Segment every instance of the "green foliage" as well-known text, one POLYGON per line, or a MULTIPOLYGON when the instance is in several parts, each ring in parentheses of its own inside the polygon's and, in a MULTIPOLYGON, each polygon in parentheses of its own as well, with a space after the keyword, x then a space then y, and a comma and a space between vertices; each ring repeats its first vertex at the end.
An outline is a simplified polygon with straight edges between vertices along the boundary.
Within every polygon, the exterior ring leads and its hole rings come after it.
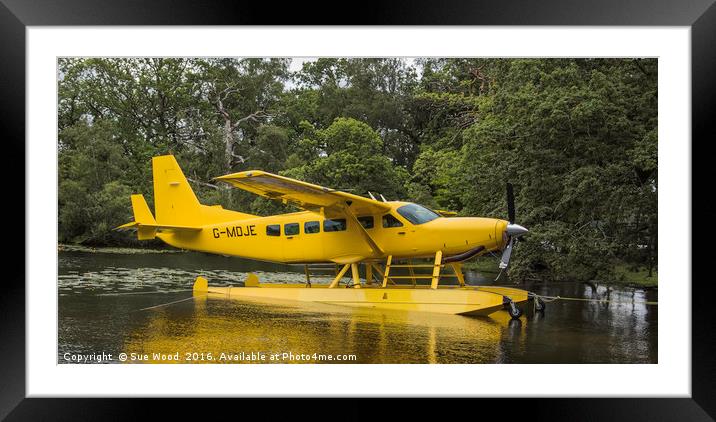
POLYGON ((656 219, 656 138, 655 75, 646 75, 631 61, 605 60, 515 60, 494 95, 494 104, 481 112, 482 119, 465 131, 462 168, 467 188, 463 194, 466 212, 470 214, 504 216, 504 187, 507 180, 516 184, 518 221, 531 229, 530 242, 519 246, 520 252, 516 253, 513 275, 525 277, 547 272, 553 277, 574 279, 613 278, 612 269, 617 262, 627 259, 648 264, 655 252, 656 219))
POLYGON ((111 229, 129 220, 128 199, 132 192, 125 177, 123 169, 131 164, 122 153, 122 148, 112 134, 113 123, 98 121, 92 127, 80 122, 62 132, 62 139, 75 147, 60 153, 59 172, 60 179, 58 188, 59 210, 59 241, 93 244, 121 244, 124 237, 111 229))
POLYGON ((409 167, 417 154, 419 141, 413 127, 410 114, 406 106, 417 85, 417 77, 415 69, 409 66, 401 59, 344 59, 322 58, 312 62, 305 63, 302 71, 296 76, 301 87, 293 91, 289 103, 291 119, 295 124, 304 119, 314 122, 317 128, 327 128, 339 117, 352 118, 366 123, 372 128, 380 133, 383 140, 383 152, 397 165, 409 167))
POLYGON ((252 165, 267 171, 275 173, 282 170, 292 148, 290 142, 286 129, 271 125, 263 125, 257 128, 257 133, 255 142, 249 152, 247 159, 252 165))
POLYGON ((314 133, 318 139, 310 144, 318 147, 320 152, 310 163, 284 171, 284 175, 314 183, 365 195, 368 191, 381 193, 385 196, 395 199, 404 197, 403 185, 408 174, 402 167, 394 166, 388 158, 382 154, 383 142, 378 134, 366 124, 350 118, 338 118, 327 128, 314 133))
POLYGON ((527 242, 518 244, 510 271, 513 278, 544 277, 585 280, 620 277, 613 269, 625 267, 656 270, 657 243, 657 61, 653 59, 421 59, 325 58, 305 62, 301 70, 289 72, 290 59, 136 59, 76 58, 59 60, 59 241, 94 244, 134 244, 132 238, 110 229, 131 219, 130 193, 143 193, 152 208, 151 156, 174 153, 202 203, 263 215, 296 210, 211 181, 214 177, 236 171, 260 169, 363 195, 370 191, 468 215, 506 218, 505 182, 515 184, 518 223, 531 229, 527 242))
POLYGON ((462 210, 462 206, 459 187, 455 185, 460 179, 460 168, 456 165, 461 159, 460 151, 447 149, 443 150, 438 150, 427 148, 421 152, 413 166, 412 176, 407 187, 410 199, 416 202, 439 209, 454 210, 462 210))

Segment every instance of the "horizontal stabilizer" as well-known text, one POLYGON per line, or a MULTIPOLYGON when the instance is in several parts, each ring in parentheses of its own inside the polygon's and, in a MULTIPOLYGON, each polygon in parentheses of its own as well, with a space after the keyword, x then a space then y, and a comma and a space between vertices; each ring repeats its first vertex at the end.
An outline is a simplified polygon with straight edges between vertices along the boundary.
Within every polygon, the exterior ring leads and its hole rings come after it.
POLYGON ((172 225, 146 224, 135 222, 131 222, 120 226, 115 229, 118 230, 124 230, 140 228, 146 228, 159 229, 169 231, 182 231, 197 232, 203 229, 200 227, 195 227, 172 225))
POLYGON ((131 222, 119 226, 113 229, 116 230, 121 231, 133 229, 137 229, 139 225, 139 223, 135 222, 131 222))

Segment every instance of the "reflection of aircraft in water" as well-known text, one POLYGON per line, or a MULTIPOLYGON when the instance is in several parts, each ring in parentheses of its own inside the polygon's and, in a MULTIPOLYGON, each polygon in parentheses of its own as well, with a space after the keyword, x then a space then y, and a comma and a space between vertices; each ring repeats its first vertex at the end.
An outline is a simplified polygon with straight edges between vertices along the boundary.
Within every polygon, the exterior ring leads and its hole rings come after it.
POLYGON ((500 269, 507 270, 514 241, 528 230, 514 222, 514 203, 511 185, 508 185, 508 221, 490 218, 462 217, 447 218, 418 204, 368 198, 260 171, 247 171, 222 176, 215 179, 256 194, 300 208, 301 212, 262 217, 200 204, 173 155, 153 157, 153 172, 155 214, 151 213, 142 195, 131 195, 135 222, 122 225, 120 229, 137 229, 139 240, 159 238, 168 244, 179 248, 267 261, 306 265, 306 284, 280 286, 261 284, 254 280, 239 288, 209 288, 205 280, 198 278, 194 288, 199 291, 226 295, 324 302, 351 306, 411 310, 468 315, 487 315, 504 308, 516 319, 523 313, 515 304, 529 300, 528 292, 516 288, 466 286, 460 263, 474 256, 494 251, 503 251, 500 269), (339 266, 330 285, 311 285, 308 264, 327 263, 339 266), (438 285, 443 277, 455 277, 457 286, 438 285), (351 275, 346 289, 338 289, 339 284, 349 270, 351 275), (429 258, 428 264, 413 264, 412 258, 429 258), (428 279, 430 285, 418 285, 415 279, 428 279), (365 268, 365 283, 361 280, 360 265, 365 268), (412 285, 399 285, 398 281, 412 280, 412 285), (407 269, 410 275, 399 274, 407 269), (416 269, 428 272, 416 274, 416 269))
MULTIPOLYGON (((494 318, 473 318, 418 312, 405 312, 377 309, 346 308, 317 303, 241 300, 210 300, 204 295, 196 298, 192 306, 167 307, 150 313, 148 323, 139 325, 126 338, 123 351, 129 356, 147 355, 146 360, 130 360, 129 363, 499 363, 509 358, 505 354, 506 344, 522 343, 525 337, 510 327, 507 313, 497 313, 494 318), (355 361, 345 357, 335 361, 337 355, 356 355, 355 361), (167 356, 178 354, 179 360, 167 360, 167 356), (272 361, 271 354, 282 354, 272 361)), ((511 321, 523 326, 530 321, 511 321)))

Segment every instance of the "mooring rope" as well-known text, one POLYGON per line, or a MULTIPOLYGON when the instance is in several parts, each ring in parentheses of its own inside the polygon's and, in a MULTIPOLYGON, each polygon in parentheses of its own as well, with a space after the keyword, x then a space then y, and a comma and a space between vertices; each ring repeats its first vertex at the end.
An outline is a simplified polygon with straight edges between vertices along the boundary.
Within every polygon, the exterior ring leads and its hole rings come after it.
POLYGON ((605 299, 578 298, 573 297, 553 296, 546 296, 535 294, 537 293, 529 292, 527 294, 540 299, 544 301, 542 302, 549 303, 558 300, 577 301, 592 302, 605 303, 628 304, 658 305, 658 301, 652 301, 634 302, 605 299))
MULTIPOLYGON (((153 306, 136 310, 135 312, 143 311, 157 308, 167 306, 178 303, 193 299, 198 296, 191 296, 193 297, 191 297, 171 302, 153 306)), ((199 296, 203 296, 204 295, 199 295, 199 296)))
POLYGON ((96 295, 98 296, 121 296, 130 295, 153 294, 163 294, 172 293, 187 292, 194 291, 191 289, 182 289, 184 290, 179 290, 157 291, 150 291, 132 292, 110 293, 102 293, 96 295))

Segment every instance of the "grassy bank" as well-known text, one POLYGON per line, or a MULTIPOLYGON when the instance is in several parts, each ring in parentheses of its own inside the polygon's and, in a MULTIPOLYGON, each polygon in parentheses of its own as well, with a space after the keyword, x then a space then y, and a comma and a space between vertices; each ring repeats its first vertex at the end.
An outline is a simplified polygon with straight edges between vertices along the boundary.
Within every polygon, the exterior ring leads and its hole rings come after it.
MULTIPOLYGON (((612 280, 600 280, 599 284, 610 284, 643 288, 654 288, 658 287, 658 271, 654 269, 650 277, 647 268, 630 269, 629 265, 623 264, 619 264, 614 267, 613 271, 615 275, 612 280)), ((490 273, 495 273, 499 271, 498 264, 500 258, 486 257, 479 257, 479 258, 463 263, 463 269, 468 270, 490 273)))
POLYGON ((628 285, 636 287, 653 288, 658 286, 658 274, 656 269, 653 270, 650 278, 649 276, 648 269, 644 268, 639 268, 636 270, 630 270, 627 265, 620 265, 615 268, 615 272, 617 276, 616 280, 614 280, 614 284, 628 285))
POLYGON ((94 247, 72 244, 58 244, 58 252, 76 252, 99 253, 133 254, 165 253, 181 253, 185 251, 172 248, 161 249, 163 248, 149 248, 127 247, 94 247))
POLYGON ((479 258, 465 262, 463 264, 463 269, 481 272, 485 272, 494 273, 499 272, 499 259, 490 257, 488 258, 479 258))

